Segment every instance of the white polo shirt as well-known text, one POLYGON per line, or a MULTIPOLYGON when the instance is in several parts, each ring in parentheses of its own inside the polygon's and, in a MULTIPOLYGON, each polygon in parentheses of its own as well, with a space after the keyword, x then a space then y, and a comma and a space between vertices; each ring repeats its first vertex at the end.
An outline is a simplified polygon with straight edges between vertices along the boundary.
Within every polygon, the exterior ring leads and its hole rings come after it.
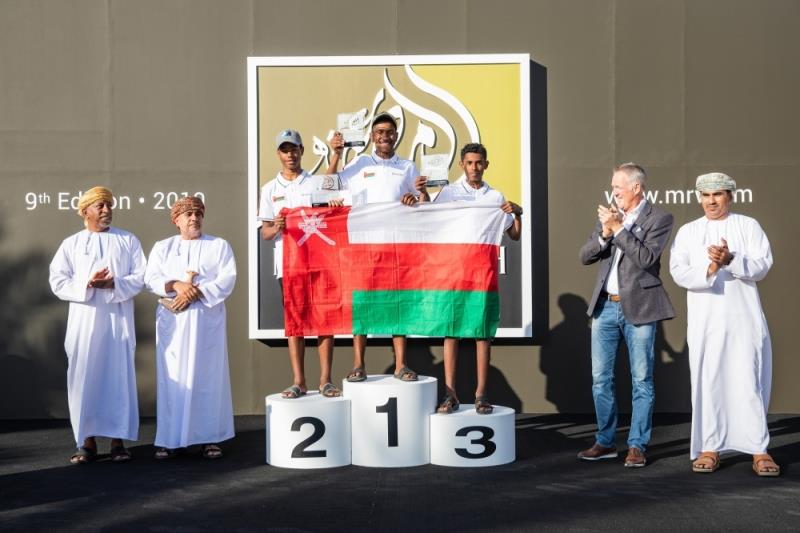
MULTIPOLYGON (((312 194, 317 188, 317 184, 310 174, 304 170, 293 180, 286 180, 279 171, 277 176, 262 187, 258 215, 258 221, 272 221, 280 213, 281 209, 308 206, 312 206, 312 194)), ((275 246, 274 255, 274 273, 277 278, 282 278, 282 234, 279 233, 274 239, 275 246)))
MULTIPOLYGON (((481 187, 477 189, 470 186, 467 182, 467 177, 463 175, 455 182, 447 185, 440 191, 433 201, 437 203, 456 201, 472 201, 484 204, 491 204, 502 205, 506 201, 502 193, 492 188, 484 181, 481 187)), ((507 214, 504 229, 508 229, 513 223, 513 214, 507 214)))
POLYGON ((374 154, 368 155, 362 155, 350 162, 339 174, 342 189, 350 190, 353 206, 383 202, 399 201, 407 192, 416 195, 417 191, 414 186, 414 181, 419 174, 415 164, 411 161, 400 158, 396 155, 389 159, 383 159, 374 154))

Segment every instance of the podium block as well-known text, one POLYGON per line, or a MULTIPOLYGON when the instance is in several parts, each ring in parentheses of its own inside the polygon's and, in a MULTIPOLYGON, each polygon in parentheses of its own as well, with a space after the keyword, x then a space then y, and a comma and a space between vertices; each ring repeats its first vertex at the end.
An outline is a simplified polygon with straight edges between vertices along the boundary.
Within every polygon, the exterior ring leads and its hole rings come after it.
POLYGON ((274 466, 297 469, 338 467, 350 464, 351 458, 351 442, 350 401, 342 397, 336 398, 325 398, 317 392, 310 392, 306 395, 295 399, 283 399, 279 393, 266 396, 266 462, 274 466))
POLYGON ((430 416, 431 448, 431 463, 436 465, 458 467, 479 467, 500 465, 515 461, 515 418, 513 409, 501 406, 494 406, 493 414, 485 415, 476 414, 474 407, 461 405, 459 410, 450 414, 434 414, 430 416))
POLYGON ((354 383, 343 381, 343 396, 350 400, 352 427, 352 464, 371 467, 407 467, 427 464, 430 458, 429 447, 429 415, 435 411, 437 387, 435 378, 422 376, 415 382, 403 382, 390 375, 375 375, 362 382, 354 383))

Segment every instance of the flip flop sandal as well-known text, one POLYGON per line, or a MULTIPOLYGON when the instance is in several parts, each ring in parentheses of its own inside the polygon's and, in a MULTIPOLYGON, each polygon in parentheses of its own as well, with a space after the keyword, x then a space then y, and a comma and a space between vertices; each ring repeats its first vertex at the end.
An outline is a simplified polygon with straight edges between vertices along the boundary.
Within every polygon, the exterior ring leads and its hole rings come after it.
POLYGON ((403 366, 398 372, 393 375, 393 377, 399 380, 406 382, 418 381, 418 374, 406 366, 403 366))
POLYGON ((437 413, 446 414, 450 414, 454 411, 458 410, 460 405, 458 399, 454 396, 450 394, 446 394, 443 400, 437 408, 437 413))
POLYGON ((493 413, 493 406, 489 402, 486 396, 478 396, 475 400, 475 410, 477 414, 486 415, 493 413))
POLYGON ((718 469, 720 464, 719 453, 715 452, 702 452, 696 460, 692 464, 692 470, 696 473, 712 473, 718 469))
POLYGON ((165 447, 161 447, 155 452, 154 457, 157 460, 164 460, 173 458, 177 456, 177 449, 169 449, 165 447))
POLYGON ((202 446, 202 454, 203 458, 211 460, 218 459, 223 456, 221 448, 217 445, 213 444, 208 444, 202 446))
POLYGON ((302 391, 300 387, 296 385, 292 385, 281 392, 281 397, 285 399, 295 399, 305 395, 307 393, 302 391))
POLYGON ((342 393, 341 390, 334 386, 332 383, 328 382, 323 385, 319 390, 321 395, 327 398, 332 398, 341 396, 342 393))
POLYGON ((92 462, 96 459, 97 453, 96 449, 89 448, 85 447, 80 447, 76 453, 71 456, 70 461, 71 464, 87 464, 92 462))
POLYGON ((361 382, 367 380, 367 375, 363 367, 357 367, 352 369, 345 379, 349 382, 361 382))
POLYGON ((130 452, 123 446, 114 446, 110 451, 111 461, 115 463, 120 463, 129 461, 132 457, 130 452))
POLYGON ((760 477, 776 477, 780 476, 780 467, 769 454, 759 454, 753 456, 753 463, 752 467, 754 472, 760 477), (777 470, 767 470, 767 468, 774 468, 777 470), (763 465, 763 467, 761 463, 767 463, 763 465))

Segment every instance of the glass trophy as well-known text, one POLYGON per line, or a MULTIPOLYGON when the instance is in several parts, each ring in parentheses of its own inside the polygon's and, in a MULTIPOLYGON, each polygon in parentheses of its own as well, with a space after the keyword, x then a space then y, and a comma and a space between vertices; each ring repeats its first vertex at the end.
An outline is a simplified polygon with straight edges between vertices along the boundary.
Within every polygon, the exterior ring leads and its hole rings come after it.
POLYGON ((312 207, 328 207, 330 200, 342 198, 339 179, 338 175, 334 174, 319 174, 312 176, 313 182, 313 191, 311 194, 311 203, 312 207))
POLYGON ((437 187, 443 187, 449 184, 449 167, 447 154, 430 154, 430 155, 421 155, 422 175, 427 177, 426 187, 430 188, 437 187))
POLYGON ((342 134, 345 147, 361 147, 366 145, 365 140, 366 118, 365 113, 341 113, 337 115, 337 130, 342 134))

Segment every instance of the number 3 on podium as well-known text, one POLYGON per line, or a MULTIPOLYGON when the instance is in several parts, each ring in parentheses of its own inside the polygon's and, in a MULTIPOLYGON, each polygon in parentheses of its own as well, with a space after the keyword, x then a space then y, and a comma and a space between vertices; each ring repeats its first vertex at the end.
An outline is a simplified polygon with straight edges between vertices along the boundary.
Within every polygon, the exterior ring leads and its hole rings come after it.
POLYGON ((465 448, 456 448, 455 451, 459 456, 468 459, 482 459, 490 456, 495 452, 497 447, 495 442, 491 441, 495 433, 492 428, 483 426, 467 426, 460 429, 456 432, 455 436, 460 437, 465 437, 471 432, 476 431, 481 433, 481 437, 470 441, 471 444, 479 445, 483 447, 483 451, 478 453, 471 453, 465 448))

